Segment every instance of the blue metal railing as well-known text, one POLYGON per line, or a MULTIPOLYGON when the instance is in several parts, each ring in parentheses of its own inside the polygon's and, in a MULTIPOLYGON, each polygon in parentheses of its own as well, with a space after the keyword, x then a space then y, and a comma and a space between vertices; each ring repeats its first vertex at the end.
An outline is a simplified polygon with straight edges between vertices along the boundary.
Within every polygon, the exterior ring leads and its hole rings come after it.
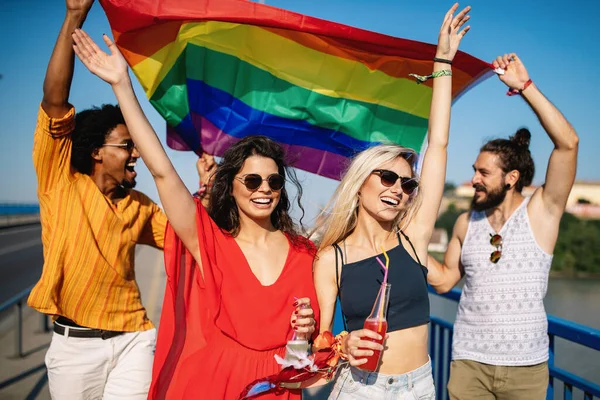
MULTIPOLYGON (((0 305, 0 319, 14 307, 15 329, 15 358, 24 358, 26 354, 23 348, 23 306, 33 287, 31 286, 6 301, 0 305)), ((16 383, 46 368, 44 364, 40 365, 23 372, 13 377, 0 382, 0 390, 16 383)), ((37 381, 25 399, 35 399, 46 384, 47 380, 47 375, 45 372, 37 381)), ((48 322, 48 316, 44 314, 40 314, 40 327, 42 332, 49 332, 50 328, 48 322)))
MULTIPOLYGON (((573 387, 582 391, 584 400, 600 399, 600 385, 588 381, 573 373, 564 370, 554 365, 555 355, 554 346, 556 337, 600 351, 600 330, 595 329, 569 321, 549 315, 548 320, 548 331, 550 342, 550 357, 548 362, 550 378, 546 400, 554 400, 554 379, 563 382, 563 399, 572 400, 573 387)), ((429 351, 432 361, 433 375, 439 400, 449 399, 446 388, 449 377, 452 345, 453 325, 449 322, 431 315, 431 330, 429 338, 429 351)), ((22 338, 22 306, 30 292, 32 288, 30 287, 0 305, 0 316, 14 306, 17 329, 15 337, 16 356, 23 357, 22 338)), ((430 293, 458 303, 461 293, 460 289, 453 289, 449 292, 444 294, 437 294, 433 288, 429 287, 430 293)), ((42 315, 41 326, 43 331, 49 331, 47 315, 42 315)), ((13 383, 12 381, 0 383, 0 387, 13 383)), ((40 391, 37 384, 35 390, 40 391)), ((45 382, 40 381, 42 386, 45 382)))
MULTIPOLYGON (((31 286, 6 301, 0 305, 0 317, 13 308, 14 308, 14 315, 16 328, 15 331, 15 357, 24 357, 23 344, 23 305, 26 304, 26 300, 34 286, 31 286)), ((47 332, 49 331, 48 320, 48 316, 44 314, 41 314, 41 325, 42 331, 47 332)))
POLYGON ((35 204, 18 204, 4 203, 0 203, 0 215, 5 215, 3 216, 12 215, 37 214, 39 214, 39 205, 35 204))
MULTIPOLYGON (((548 333, 550 341, 549 351, 550 355, 548 363, 550 376, 546 400, 554 400, 554 394, 555 380, 563 382, 563 399, 571 400, 574 388, 581 390, 585 400, 600 399, 600 385, 588 381, 573 373, 564 370, 555 366, 555 338, 559 337, 563 339, 595 350, 600 351, 600 330, 595 329, 569 321, 549 315, 548 320, 548 333)), ((429 351, 432 361, 433 374, 439 399, 448 399, 446 388, 448 381, 451 355, 453 328, 452 324, 435 316, 431 316, 431 325, 429 351)), ((428 291, 433 294, 457 302, 460 298, 462 292, 458 289, 452 289, 449 293, 439 294, 430 286, 428 291)))

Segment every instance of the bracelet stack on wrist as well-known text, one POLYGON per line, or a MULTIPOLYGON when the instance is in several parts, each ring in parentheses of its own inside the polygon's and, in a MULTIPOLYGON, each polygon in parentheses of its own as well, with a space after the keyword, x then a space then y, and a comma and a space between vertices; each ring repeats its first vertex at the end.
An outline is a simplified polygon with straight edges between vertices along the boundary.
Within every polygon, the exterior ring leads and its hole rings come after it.
MULTIPOLYGON (((414 77, 416 79, 416 83, 419 84, 426 82, 427 80, 444 76, 452 76, 452 69, 443 69, 445 70, 434 71, 432 74, 424 76, 418 75, 413 73, 409 74, 410 77, 414 77)), ((435 57, 433 59, 434 63, 436 62, 445 64, 452 65, 452 60, 435 57)))
POLYGON ((427 81, 427 80, 444 76, 452 76, 452 71, 450 70, 438 70, 440 71, 435 71, 431 74, 426 76, 423 76, 415 74, 409 74, 409 76, 414 77, 416 80, 416 84, 420 84, 427 81))

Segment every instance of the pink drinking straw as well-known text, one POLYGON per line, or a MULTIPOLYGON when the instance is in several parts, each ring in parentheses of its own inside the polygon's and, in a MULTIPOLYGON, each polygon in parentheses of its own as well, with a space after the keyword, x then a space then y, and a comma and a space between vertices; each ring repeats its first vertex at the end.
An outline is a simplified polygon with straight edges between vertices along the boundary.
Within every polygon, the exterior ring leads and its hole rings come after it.
POLYGON ((376 257, 376 259, 379 263, 384 271, 384 273, 383 284, 387 283, 387 278, 388 270, 387 266, 383 264, 383 262, 378 258, 380 257, 376 257))
MULTIPOLYGON (((382 284, 383 285, 387 284, 387 279, 389 268, 389 258, 386 253, 385 249, 382 248, 383 253, 386 259, 386 264, 384 265, 382 261, 377 256, 376 258, 379 263, 384 270, 384 276, 382 284)), ((383 318, 383 307, 380 312, 381 313, 379 321, 379 325, 378 330, 381 331, 381 327, 383 318)))
POLYGON ((389 267, 389 258, 387 254, 387 253, 383 247, 381 247, 381 249, 386 260, 385 266, 382 262, 379 258, 380 257, 377 257, 377 261, 379 262, 381 266, 384 270, 385 271, 384 274, 383 284, 386 284, 387 282, 387 278, 389 267))

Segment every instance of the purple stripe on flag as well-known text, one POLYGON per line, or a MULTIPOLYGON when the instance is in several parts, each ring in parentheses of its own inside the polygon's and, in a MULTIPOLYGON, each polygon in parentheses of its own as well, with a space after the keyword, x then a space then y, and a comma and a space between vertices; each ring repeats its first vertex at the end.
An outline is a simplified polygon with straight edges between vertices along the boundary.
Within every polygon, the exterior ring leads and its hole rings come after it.
MULTIPOLYGON (((346 166, 348 161, 346 157, 336 154, 308 147, 295 145, 285 145, 281 145, 285 150, 291 166, 332 179, 339 180, 346 166)), ((192 114, 192 120, 197 132, 201 132, 201 141, 203 149, 206 153, 218 156, 222 156, 227 149, 239 139, 229 135, 218 128, 205 118, 196 114, 192 114)))
POLYGON ((181 151, 189 151, 193 150, 187 145, 177 132, 176 129, 167 124, 167 131, 166 140, 168 147, 174 150, 181 151))

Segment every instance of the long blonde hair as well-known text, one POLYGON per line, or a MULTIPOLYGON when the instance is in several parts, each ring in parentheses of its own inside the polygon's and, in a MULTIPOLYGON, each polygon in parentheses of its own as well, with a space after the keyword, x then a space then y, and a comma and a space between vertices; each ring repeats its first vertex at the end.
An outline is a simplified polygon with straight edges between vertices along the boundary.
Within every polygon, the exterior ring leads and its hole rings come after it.
MULTIPOLYGON (((381 144, 365 150, 355 156, 331 199, 316 219, 317 223, 310 236, 317 232, 320 237, 317 247, 321 250, 346 238, 356 228, 358 213, 359 191, 366 180, 374 170, 389 162, 393 161, 399 157, 405 159, 411 167, 412 173, 412 178, 418 179, 416 168, 417 164, 417 154, 413 149, 391 144, 381 144)), ((392 224, 398 229, 404 229, 416 213, 421 203, 422 195, 420 188, 417 188, 410 197, 407 208, 397 216, 392 224)))

